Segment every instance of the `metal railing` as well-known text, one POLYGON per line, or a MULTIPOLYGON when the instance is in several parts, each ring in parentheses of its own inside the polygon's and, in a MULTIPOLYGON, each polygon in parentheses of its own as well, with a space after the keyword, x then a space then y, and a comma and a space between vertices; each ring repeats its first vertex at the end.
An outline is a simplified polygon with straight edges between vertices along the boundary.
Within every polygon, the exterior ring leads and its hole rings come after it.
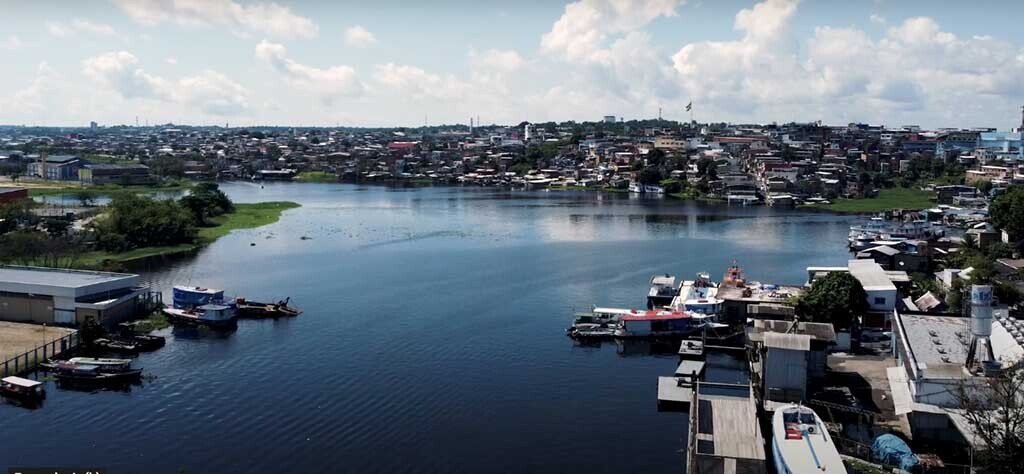
POLYGON ((81 339, 78 332, 76 331, 15 356, 0 363, 0 376, 4 376, 21 374, 35 368, 39 363, 60 355, 66 351, 70 350, 80 345, 81 339))

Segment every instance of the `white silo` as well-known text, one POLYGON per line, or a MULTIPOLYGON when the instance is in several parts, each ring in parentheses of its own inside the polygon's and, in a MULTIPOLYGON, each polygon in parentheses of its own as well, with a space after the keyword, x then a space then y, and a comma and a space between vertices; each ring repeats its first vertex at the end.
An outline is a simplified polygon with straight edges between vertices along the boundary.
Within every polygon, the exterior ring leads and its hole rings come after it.
POLYGON ((966 361, 968 368, 974 367, 984 362, 995 360, 990 341, 990 337, 992 333, 992 287, 988 285, 971 285, 971 315, 970 319, 971 341, 966 361))

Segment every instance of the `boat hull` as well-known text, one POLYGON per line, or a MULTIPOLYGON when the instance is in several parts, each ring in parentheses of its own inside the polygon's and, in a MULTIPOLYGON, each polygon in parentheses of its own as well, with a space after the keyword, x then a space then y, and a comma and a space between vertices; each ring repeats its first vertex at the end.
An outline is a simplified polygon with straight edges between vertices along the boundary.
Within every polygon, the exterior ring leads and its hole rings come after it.
POLYGON ((164 313, 173 324, 189 326, 206 326, 214 328, 232 328, 237 327, 237 318, 235 317, 220 319, 204 318, 202 314, 194 313, 189 313, 183 310, 165 309, 164 313))

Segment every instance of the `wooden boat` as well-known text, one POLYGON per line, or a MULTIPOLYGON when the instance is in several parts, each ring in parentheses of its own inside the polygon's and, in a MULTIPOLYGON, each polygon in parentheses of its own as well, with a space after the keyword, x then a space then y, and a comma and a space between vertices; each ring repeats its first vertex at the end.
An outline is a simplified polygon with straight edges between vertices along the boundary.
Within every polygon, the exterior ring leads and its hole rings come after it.
POLYGON ((59 382, 81 384, 108 384, 127 383, 137 381, 141 378, 142 369, 123 368, 123 366, 113 367, 105 367, 101 365, 83 364, 71 362, 61 362, 50 370, 59 382))
POLYGON ((96 348, 112 352, 117 352, 121 353, 134 354, 139 352, 139 347, 133 343, 114 339, 102 338, 98 338, 93 343, 96 348))
POLYGON ((46 394, 42 382, 36 381, 15 376, 11 376, 0 379, 0 395, 9 398, 24 402, 38 402, 45 398, 46 394))
POLYGON ((152 351, 160 348, 164 346, 166 342, 164 336, 159 336, 140 334, 132 334, 130 335, 120 337, 119 339, 130 343, 136 346, 139 351, 152 351))
POLYGON ((260 318, 295 317, 303 312, 299 309, 288 306, 290 298, 273 303, 266 303, 251 301, 239 297, 236 301, 238 316, 260 318))
POLYGON ((150 351, 158 349, 164 346, 166 342, 164 337, 140 333, 135 331, 132 323, 121 323, 119 326, 120 329, 119 334, 115 339, 136 345, 139 351, 150 351))

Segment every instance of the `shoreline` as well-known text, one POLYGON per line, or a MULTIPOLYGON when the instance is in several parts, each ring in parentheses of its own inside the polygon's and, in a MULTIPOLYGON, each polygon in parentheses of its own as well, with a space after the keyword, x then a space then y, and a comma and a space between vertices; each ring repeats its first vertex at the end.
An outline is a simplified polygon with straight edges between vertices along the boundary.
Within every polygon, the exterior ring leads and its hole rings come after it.
POLYGON ((151 259, 173 257, 194 253, 236 230, 257 228, 278 222, 284 211, 300 207, 300 204, 289 201, 269 201, 257 203, 235 203, 235 212, 210 219, 217 224, 211 227, 200 227, 196 241, 192 243, 185 243, 172 246, 144 247, 117 254, 98 250, 84 253, 69 267, 79 269, 102 270, 120 270, 151 259))

